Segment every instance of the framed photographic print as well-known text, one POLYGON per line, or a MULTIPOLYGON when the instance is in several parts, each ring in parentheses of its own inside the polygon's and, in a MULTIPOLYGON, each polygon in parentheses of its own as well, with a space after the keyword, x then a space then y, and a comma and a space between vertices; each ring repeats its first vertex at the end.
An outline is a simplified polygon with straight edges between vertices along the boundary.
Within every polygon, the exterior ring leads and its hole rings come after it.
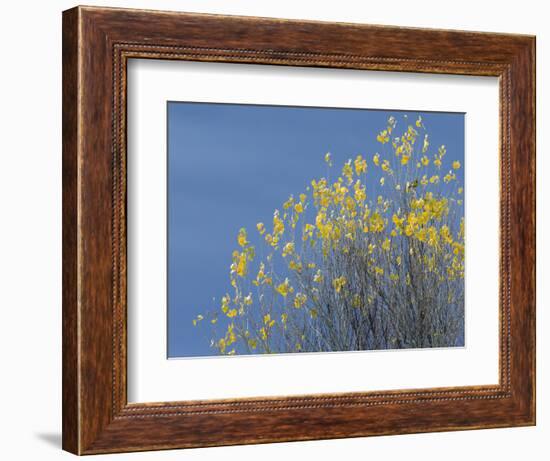
POLYGON ((535 416, 535 39, 527 36, 86 7, 77 7, 63 13, 63 447, 70 452, 84 454, 532 425, 535 416))

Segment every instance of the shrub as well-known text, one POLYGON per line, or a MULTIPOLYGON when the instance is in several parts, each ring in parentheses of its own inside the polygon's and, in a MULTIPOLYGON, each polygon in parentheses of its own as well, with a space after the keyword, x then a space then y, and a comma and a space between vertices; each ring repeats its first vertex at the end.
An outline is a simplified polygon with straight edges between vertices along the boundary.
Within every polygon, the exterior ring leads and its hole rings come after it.
POLYGON ((335 180, 331 155, 326 153, 327 176, 313 180, 301 194, 291 196, 274 212, 272 223, 258 223, 255 232, 259 244, 253 245, 245 228, 240 229, 230 265, 229 290, 222 298, 218 309, 193 320, 194 324, 210 324, 213 330, 212 346, 221 354, 343 351, 397 348, 447 347, 463 345, 464 339, 464 247, 463 190, 455 172, 462 167, 458 160, 446 162, 446 146, 430 149, 429 137, 421 117, 398 133, 396 118, 390 117, 385 127, 376 137, 382 148, 369 159, 359 155, 345 162, 335 180), (370 190, 380 191, 372 196, 370 190))

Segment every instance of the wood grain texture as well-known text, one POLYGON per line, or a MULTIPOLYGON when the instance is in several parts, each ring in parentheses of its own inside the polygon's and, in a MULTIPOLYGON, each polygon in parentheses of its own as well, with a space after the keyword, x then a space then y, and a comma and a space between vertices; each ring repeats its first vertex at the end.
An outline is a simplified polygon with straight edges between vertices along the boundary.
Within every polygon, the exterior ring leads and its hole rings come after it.
POLYGON ((73 452, 79 452, 79 416, 78 407, 79 391, 78 372, 79 368, 78 353, 78 271, 77 228, 78 206, 77 201, 78 173, 77 166, 78 148, 77 144, 78 132, 78 10, 71 10, 63 16, 62 70, 63 98, 62 133, 62 220, 62 283, 63 287, 62 300, 62 399, 63 403, 62 434, 62 444, 64 449, 73 452))
POLYGON ((526 36, 344 24, 84 7, 78 7, 63 14, 63 449, 82 454, 236 444, 529 425, 535 421, 535 38, 526 36), (126 391, 126 62, 132 58, 165 59, 420 72, 499 76, 500 80, 501 240, 499 385, 490 386, 230 400, 128 404, 126 391))

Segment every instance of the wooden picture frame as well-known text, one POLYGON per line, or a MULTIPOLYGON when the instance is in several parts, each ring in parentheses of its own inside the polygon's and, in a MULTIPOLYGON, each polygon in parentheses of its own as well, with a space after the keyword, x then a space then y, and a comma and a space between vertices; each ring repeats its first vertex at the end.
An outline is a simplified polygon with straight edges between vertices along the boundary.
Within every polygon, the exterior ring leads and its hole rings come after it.
POLYGON ((63 13, 63 449, 76 454, 86 454, 256 443, 532 425, 535 421, 535 38, 530 36, 286 20, 87 7, 76 7, 63 13), (497 76, 500 83, 500 316, 499 385, 480 386, 321 395, 141 404, 128 404, 126 390, 126 100, 126 62, 132 58, 208 61, 467 75, 497 76))

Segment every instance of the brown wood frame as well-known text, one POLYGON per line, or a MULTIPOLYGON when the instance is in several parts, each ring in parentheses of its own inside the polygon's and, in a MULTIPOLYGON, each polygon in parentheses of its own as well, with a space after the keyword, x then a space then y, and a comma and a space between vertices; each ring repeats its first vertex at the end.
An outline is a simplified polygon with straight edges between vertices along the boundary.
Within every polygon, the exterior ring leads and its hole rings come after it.
POLYGON ((422 432, 530 425, 535 424, 535 37, 527 36, 328 23, 87 7, 79 7, 63 12, 63 449, 78 454, 84 454, 422 432), (132 58, 208 61, 494 76, 500 77, 500 141, 501 189, 500 212, 500 383, 495 386, 483 386, 231 400, 129 404, 126 398, 126 175, 126 63, 132 58))

